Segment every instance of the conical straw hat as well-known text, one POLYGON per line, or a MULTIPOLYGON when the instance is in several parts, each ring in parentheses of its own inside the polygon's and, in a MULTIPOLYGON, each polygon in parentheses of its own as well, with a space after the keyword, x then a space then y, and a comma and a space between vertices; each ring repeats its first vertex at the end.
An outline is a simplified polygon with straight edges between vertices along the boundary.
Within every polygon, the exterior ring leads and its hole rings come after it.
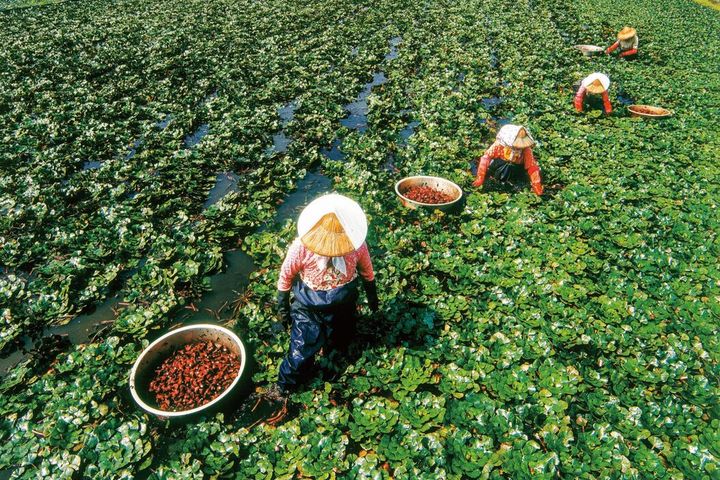
POLYGON ((627 40, 634 37, 637 33, 635 28, 629 27, 625 27, 619 31, 616 37, 620 40, 627 40))
POLYGON ((523 126, 519 131, 513 143, 513 147, 518 148, 526 148, 530 147, 534 145, 534 141, 531 136, 527 132, 523 126))
POLYGON ((330 257, 337 257, 346 255, 361 247, 367 234, 367 219, 359 204, 344 196, 336 194, 331 194, 320 197, 309 204, 303 211, 298 220, 298 233, 301 241, 306 248, 319 255, 330 257))
POLYGON ((597 72, 590 75, 583 80, 582 84, 590 93, 595 94, 599 94, 609 89, 610 81, 607 75, 597 72))
POLYGON ((501 127, 496 136, 496 140, 502 145, 508 147, 521 148, 525 148, 533 146, 535 142, 528 130, 524 127, 519 125, 508 124, 501 127))

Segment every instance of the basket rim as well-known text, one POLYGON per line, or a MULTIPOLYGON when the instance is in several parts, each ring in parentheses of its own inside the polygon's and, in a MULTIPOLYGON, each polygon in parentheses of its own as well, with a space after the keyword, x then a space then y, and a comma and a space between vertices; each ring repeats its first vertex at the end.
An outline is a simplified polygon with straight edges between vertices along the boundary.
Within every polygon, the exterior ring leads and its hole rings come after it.
POLYGON ((407 201, 422 206, 433 207, 453 205, 462 199, 464 193, 461 187, 452 181, 442 177, 423 175, 417 175, 415 176, 411 176, 405 177, 396 182, 395 187, 395 191, 398 196, 407 201), (426 203, 413 200, 403 195, 399 189, 400 185, 404 182, 411 179, 432 180, 438 180, 449 183, 459 191, 459 194, 457 198, 450 202, 438 203, 426 203))
POLYGON ((603 47, 595 45, 587 44, 578 44, 573 46, 576 48, 585 51, 596 51, 598 52, 604 50, 603 47))
POLYGON ((652 105, 642 104, 635 104, 631 105, 628 105, 627 108, 629 111, 638 115, 652 117, 667 117, 673 115, 672 111, 666 108, 652 105), (636 108, 640 107, 645 107, 649 108, 662 110, 663 113, 650 113, 637 111, 636 108))
POLYGON ((222 326, 210 324, 194 324, 172 330, 164 334, 147 346, 140 354, 136 360, 130 372, 129 383, 131 394, 136 403, 144 410, 155 415, 163 417, 180 417, 189 415, 200 412, 212 406, 224 398, 238 383, 244 371, 246 364, 246 351, 243 343, 239 337, 232 331, 222 326), (241 358, 240 368, 232 383, 218 396, 209 402, 193 409, 178 411, 167 411, 158 409, 151 406, 141 399, 136 390, 135 379, 138 367, 145 356, 155 346, 178 333, 194 329, 210 329, 219 331, 229 336, 239 346, 241 358))

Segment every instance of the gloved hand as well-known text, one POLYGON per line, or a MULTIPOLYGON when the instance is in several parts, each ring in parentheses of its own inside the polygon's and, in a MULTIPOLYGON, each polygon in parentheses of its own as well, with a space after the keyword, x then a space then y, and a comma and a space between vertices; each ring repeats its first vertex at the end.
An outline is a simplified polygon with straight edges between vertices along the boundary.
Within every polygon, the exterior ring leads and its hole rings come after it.
POLYGON ((377 288, 375 280, 371 281, 364 281, 364 286, 365 290, 368 300, 369 305, 373 313, 377 312, 379 309, 379 302, 377 292, 377 288))
POLYGON ((282 291, 278 290, 277 295, 277 299, 276 312, 279 319, 283 324, 288 325, 291 323, 290 312, 290 291, 282 291))
POLYGON ((481 187, 483 185, 484 181, 477 179, 471 184, 475 187, 481 187))

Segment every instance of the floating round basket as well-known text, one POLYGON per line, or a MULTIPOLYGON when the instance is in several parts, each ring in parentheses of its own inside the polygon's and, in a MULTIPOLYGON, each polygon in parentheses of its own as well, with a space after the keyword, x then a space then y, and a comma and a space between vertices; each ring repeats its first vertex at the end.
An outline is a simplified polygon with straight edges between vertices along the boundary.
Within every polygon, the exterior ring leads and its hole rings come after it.
POLYGON ((408 208, 414 209, 421 208, 436 209, 446 212, 450 212, 454 211, 460 207, 463 194, 462 189, 454 183, 441 177, 427 176, 414 176, 404 178, 397 182, 395 186, 395 191, 403 205, 408 208), (431 189, 444 197, 451 199, 440 203, 429 203, 412 199, 407 196, 412 190, 424 187, 431 189))
POLYGON ((188 419, 197 416, 221 410, 226 407, 231 407, 235 405, 234 400, 249 387, 248 359, 244 345, 237 335, 224 327, 208 324, 199 324, 184 327, 168 332, 150 344, 139 356, 131 369, 129 382, 132 397, 143 410, 164 420, 169 419, 188 419), (160 408, 153 394, 150 390, 150 385, 155 375, 156 369, 177 350, 188 344, 207 341, 215 343, 227 349, 233 356, 237 356, 240 367, 231 384, 219 395, 207 403, 192 409, 177 411, 164 410, 160 408))
POLYGON ((633 117, 651 118, 656 119, 666 118, 672 116, 673 114, 670 110, 663 108, 654 106, 644 105, 631 105, 627 107, 633 117))

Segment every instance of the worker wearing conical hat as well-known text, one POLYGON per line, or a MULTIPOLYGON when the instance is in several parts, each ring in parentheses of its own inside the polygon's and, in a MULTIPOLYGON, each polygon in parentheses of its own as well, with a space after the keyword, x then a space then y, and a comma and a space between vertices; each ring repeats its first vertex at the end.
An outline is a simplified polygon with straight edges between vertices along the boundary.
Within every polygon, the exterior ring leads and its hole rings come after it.
POLYGON ((378 300, 372 263, 365 240, 368 229, 366 216, 359 204, 347 197, 337 194, 330 194, 318 198, 305 207, 298 220, 298 238, 291 244, 281 268, 278 283, 278 313, 284 321, 292 324, 289 351, 280 366, 278 382, 274 389, 283 396, 299 384, 314 361, 315 354, 323 347, 345 349, 354 335, 356 304, 359 293, 358 285, 361 278, 371 310, 378 311, 378 300), (290 290, 295 298, 290 306, 290 290))
POLYGON ((482 186, 488 174, 499 181, 523 181, 529 178, 532 190, 538 195, 542 195, 543 188, 540 176, 540 169, 533 155, 532 148, 535 142, 525 127, 509 124, 502 127, 497 133, 496 140, 485 152, 479 161, 476 178, 472 185, 477 187, 482 186))
POLYGON ((612 113, 612 106, 609 99, 608 91, 610 84, 609 78, 604 74, 595 72, 581 81, 574 99, 574 106, 578 112, 584 111, 584 105, 587 99, 592 103, 596 103, 597 98, 602 98, 602 108, 606 114, 612 113))
POLYGON ((628 58, 632 58, 636 56, 638 52, 639 39, 637 35, 637 31, 633 28, 629 27, 625 27, 617 33, 617 41, 612 45, 606 49, 606 54, 610 54, 618 48, 620 52, 619 57, 628 58))

